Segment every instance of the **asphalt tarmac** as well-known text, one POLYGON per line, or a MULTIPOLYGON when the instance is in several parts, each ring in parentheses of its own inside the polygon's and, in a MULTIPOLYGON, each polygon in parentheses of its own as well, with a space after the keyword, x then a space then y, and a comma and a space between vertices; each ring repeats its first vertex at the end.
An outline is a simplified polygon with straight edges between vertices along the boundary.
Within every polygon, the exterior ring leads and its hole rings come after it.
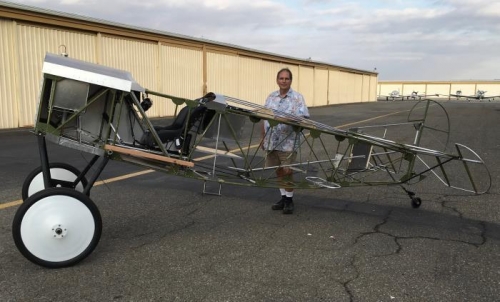
MULTIPOLYGON (((31 263, 20 254, 12 239, 12 221, 21 198, 21 188, 26 175, 40 164, 36 137, 26 129, 0 131, 0 301, 489 301, 500 301, 500 209, 499 205, 500 145, 500 102, 448 101, 442 103, 451 118, 451 140, 471 147, 485 160, 491 173, 493 186, 488 194, 475 196, 447 188, 431 177, 411 187, 423 201, 419 209, 412 208, 408 196, 398 187, 368 187, 295 191, 296 209, 294 215, 285 215, 269 207, 280 198, 276 189, 269 189, 223 186, 222 196, 202 195, 202 182, 153 172, 133 177, 115 178, 148 169, 112 161, 103 172, 99 183, 92 190, 90 196, 100 209, 103 221, 103 233, 98 246, 90 256, 75 266, 62 269, 47 269, 31 263)), ((383 124, 405 118, 415 101, 380 102, 339 105, 311 109, 312 119, 332 125, 383 124)), ((92 156, 69 149, 49 144, 49 158, 82 168, 92 156)))

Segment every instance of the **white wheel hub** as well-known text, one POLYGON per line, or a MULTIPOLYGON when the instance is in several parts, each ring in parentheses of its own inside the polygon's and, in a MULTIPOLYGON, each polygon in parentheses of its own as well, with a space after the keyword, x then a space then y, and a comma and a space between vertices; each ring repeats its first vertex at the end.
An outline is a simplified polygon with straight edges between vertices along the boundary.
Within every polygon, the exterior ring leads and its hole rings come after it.
POLYGON ((54 226, 53 225, 52 230, 54 238, 64 238, 67 234, 67 228, 60 224, 58 224, 54 226))
POLYGON ((58 262, 69 260, 79 255, 86 250, 89 246, 94 236, 95 230, 95 223, 94 218, 87 206, 77 199, 66 195, 53 195, 41 199, 31 206, 25 214, 22 220, 21 227, 21 238, 26 248, 35 256, 45 261, 58 262))

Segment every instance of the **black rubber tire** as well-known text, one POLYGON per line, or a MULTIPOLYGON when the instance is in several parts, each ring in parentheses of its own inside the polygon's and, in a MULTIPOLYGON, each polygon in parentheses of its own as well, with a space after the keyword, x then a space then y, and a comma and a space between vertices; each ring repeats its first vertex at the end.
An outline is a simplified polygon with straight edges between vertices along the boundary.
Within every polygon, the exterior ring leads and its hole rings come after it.
POLYGON ((15 245, 24 257, 30 261, 38 265, 49 268, 59 268, 72 266, 81 261, 91 254, 96 247, 100 239, 102 231, 102 221, 100 213, 96 205, 89 197, 82 193, 69 188, 50 188, 41 191, 28 198, 25 202, 21 204, 16 213, 12 225, 12 233, 15 245), (81 247, 76 251, 77 255, 56 261, 45 259, 39 255, 44 253, 42 245, 46 244, 47 250, 56 249, 62 253, 64 252, 64 245, 69 246, 71 250, 70 253, 75 249, 72 243, 73 237, 78 238, 79 234, 81 238, 85 236, 90 237, 87 246, 85 240, 79 241, 85 241, 81 247), (56 204, 61 202, 73 205, 68 215, 73 215, 69 218, 77 218, 67 220, 69 230, 65 238, 52 238, 53 233, 48 230, 53 223, 56 225, 67 218, 61 215, 61 208, 56 204), (35 246, 33 242, 25 244, 22 229, 27 235, 28 241, 30 236, 36 238, 35 246), (91 225, 87 219, 91 217, 94 225, 94 229, 89 231, 88 226, 91 225), (42 214, 49 214, 42 217, 49 217, 53 220, 49 222, 45 219, 37 219, 42 214), (70 222, 77 220, 82 217, 83 223, 76 223, 72 226, 70 222), (43 252, 30 251, 27 245, 43 252), (37 207, 31 208, 39 202, 47 203, 37 207), (62 197, 68 198, 62 201, 53 201, 62 197), (73 211, 75 205, 78 207, 79 211, 73 211), (68 240, 62 243, 56 240, 68 240), (28 221, 23 225, 24 218, 28 221), (44 212, 34 212, 39 209, 44 212), (84 205, 83 209, 78 202, 84 205), (51 209, 50 205, 55 205, 51 209), (33 223, 33 219, 38 223, 33 223), (38 242, 43 240, 42 244, 38 242), (28 218, 25 217, 29 213, 28 218))
MULTIPOLYGON (((31 185, 34 178, 38 175, 42 173, 42 168, 40 165, 39 167, 35 169, 31 172, 28 175, 25 180, 22 187, 22 198, 24 202, 29 197, 29 191, 30 185, 31 185)), ((59 169, 63 169, 68 171, 75 175, 75 179, 81 172, 76 168, 75 167, 65 163, 59 162, 53 162, 55 163, 50 163, 49 166, 51 170, 56 168, 59 169)), ((84 176, 81 181, 81 183, 85 189, 88 183, 87 179, 84 176)))
POLYGON ((419 208, 422 202, 421 198, 417 197, 413 197, 411 200, 412 207, 415 208, 419 208))

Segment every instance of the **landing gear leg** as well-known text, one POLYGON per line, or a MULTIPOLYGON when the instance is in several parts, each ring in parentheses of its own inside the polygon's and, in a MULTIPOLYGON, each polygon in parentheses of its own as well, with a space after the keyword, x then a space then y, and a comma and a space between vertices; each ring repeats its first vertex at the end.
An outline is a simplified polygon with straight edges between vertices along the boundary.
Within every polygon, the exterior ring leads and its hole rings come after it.
POLYGON ((406 189, 404 186, 401 186, 403 190, 407 193, 411 200, 411 204, 413 208, 419 208, 422 202, 421 198, 415 196, 415 193, 406 189))

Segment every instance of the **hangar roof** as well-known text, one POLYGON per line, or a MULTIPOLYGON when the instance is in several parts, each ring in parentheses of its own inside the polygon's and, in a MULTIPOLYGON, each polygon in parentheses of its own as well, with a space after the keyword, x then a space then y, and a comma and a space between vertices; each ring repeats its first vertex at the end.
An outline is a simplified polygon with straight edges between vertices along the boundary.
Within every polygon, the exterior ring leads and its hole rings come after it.
POLYGON ((124 30, 123 34, 134 32, 138 32, 147 33, 153 36, 162 36, 181 40, 213 45, 221 47, 254 54, 254 56, 265 58, 281 59, 283 61, 294 63, 308 64, 318 66, 329 67, 349 72, 373 75, 377 75, 377 72, 359 69, 317 61, 293 57, 244 47, 228 43, 219 42, 208 39, 200 38, 164 31, 140 27, 94 18, 68 13, 8 2, 0 1, 0 17, 23 20, 25 21, 38 22, 62 26, 66 26, 80 28, 81 23, 91 24, 94 26, 83 28, 84 30, 105 31, 106 29, 115 28, 115 33, 117 28, 124 30), (48 16, 52 18, 45 18, 48 16))

